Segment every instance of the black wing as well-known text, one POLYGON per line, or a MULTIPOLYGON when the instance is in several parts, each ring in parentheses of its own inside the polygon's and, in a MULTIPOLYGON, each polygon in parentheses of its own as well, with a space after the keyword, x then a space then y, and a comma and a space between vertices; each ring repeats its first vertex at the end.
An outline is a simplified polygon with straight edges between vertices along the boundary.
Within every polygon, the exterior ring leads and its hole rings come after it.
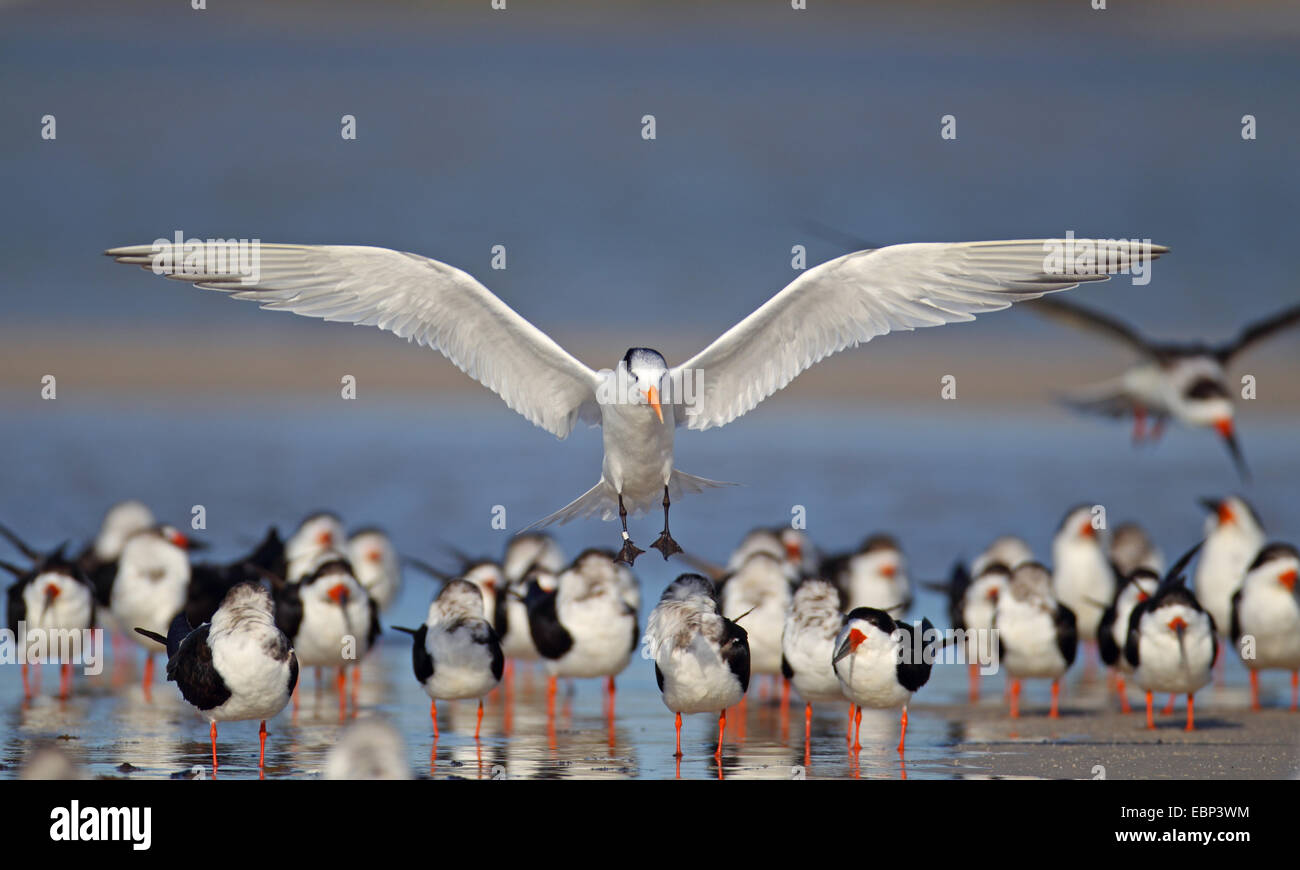
POLYGON ((288 683, 287 693, 292 696, 297 683, 299 675, 299 664, 296 655, 291 651, 289 657, 290 675, 288 683))
POLYGON ((534 585, 530 590, 527 603, 531 636, 538 651, 545 658, 555 660, 566 654, 574 646, 572 637, 559 621, 556 609, 557 594, 544 592, 534 585))
POLYGON ((379 620, 379 612, 378 607, 373 599, 368 599, 369 621, 367 631, 367 649, 373 648, 377 639, 381 633, 381 626, 379 620))
POLYGON ((227 572, 223 567, 204 563, 192 565, 185 609, 185 615, 191 625, 200 625, 211 620, 230 588, 243 577, 238 576, 232 577, 233 572, 227 572))
POLYGON ((950 576, 947 590, 951 625, 955 628, 965 628, 962 612, 965 602, 965 595, 972 581, 969 571, 964 563, 959 560, 954 564, 950 576))
POLYGON ((1121 343, 1147 357, 1160 357, 1160 350, 1129 326, 1114 318, 1054 297, 1046 297, 1028 304, 1029 309, 1059 323, 1105 336, 1121 343))
MULTIPOLYGON (((927 654, 923 654, 921 662, 910 661, 917 647, 913 626, 900 621, 895 623, 895 629, 902 634, 906 654, 903 661, 897 664, 897 676, 900 684, 910 692, 915 692, 927 682, 930 677, 932 668, 932 658, 927 654)), ((933 637, 934 627, 928 619, 922 618, 922 636, 920 640, 924 643, 927 635, 933 637)))
POLYGON ((657 684, 660 691, 662 692, 664 687, 664 676, 659 666, 656 661, 655 668, 655 675, 657 684))
POLYGON ((418 681, 422 684, 434 675, 435 664, 426 646, 427 625, 422 625, 412 633, 413 642, 412 653, 413 671, 418 681))
POLYGON ((1244 328, 1235 340, 1217 349, 1215 353, 1219 360, 1225 364, 1239 353, 1247 349, 1252 345, 1276 333, 1300 323, 1300 304, 1277 313, 1265 319, 1251 324, 1244 328))
POLYGON ((781 673, 786 680, 792 679, 794 675, 794 672, 783 652, 781 664, 781 673))
POLYGON ((472 631, 473 640, 477 643, 487 646, 491 656, 491 670, 496 680, 500 680, 504 671, 504 660, 499 637, 496 632, 485 620, 476 624, 472 631))
POLYGON ((1140 638, 1139 625, 1142 616, 1151 609, 1156 598, 1151 598, 1146 601, 1139 603, 1131 613, 1127 630, 1124 651, 1125 657, 1131 666, 1135 668, 1139 666, 1139 642, 1140 638))
POLYGON ((730 620, 724 618, 724 632, 721 648, 721 657, 728 665, 739 681, 742 687, 742 693, 747 692, 749 683, 751 666, 748 638, 746 630, 730 620))
MULTIPOLYGON (((205 624, 187 634, 174 655, 169 659, 167 667, 167 679, 176 682, 185 700, 200 710, 209 710, 219 706, 229 699, 232 694, 215 668, 211 648, 208 643, 209 626, 205 624)), ((169 648, 171 644, 172 632, 169 630, 169 648)))
POLYGON ((1068 667, 1073 664, 1077 652, 1078 636, 1076 617, 1074 613, 1070 608, 1058 604, 1054 619, 1055 626, 1058 638, 1058 646, 1062 655, 1065 659, 1068 667))
POLYGON ((274 586, 273 590, 275 603, 275 624, 292 642, 296 637, 301 626, 303 611, 299 584, 282 583, 274 586))
POLYGON ((1099 651, 1102 659, 1105 664, 1112 667, 1116 665, 1122 652, 1114 639, 1113 630, 1117 617, 1117 600, 1111 603, 1103 613, 1097 632, 1099 651))
POLYGON ((1232 595, 1231 604, 1230 635, 1235 646, 1240 644, 1241 630, 1239 611, 1240 603, 1242 596, 1242 591, 1240 588, 1232 595))

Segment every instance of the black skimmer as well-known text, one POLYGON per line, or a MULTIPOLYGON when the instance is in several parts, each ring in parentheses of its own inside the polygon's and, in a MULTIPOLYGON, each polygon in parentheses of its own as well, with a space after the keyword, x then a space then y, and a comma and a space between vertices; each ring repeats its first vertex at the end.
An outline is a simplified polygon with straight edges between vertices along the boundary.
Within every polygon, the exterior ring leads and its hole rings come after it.
POLYGON ((527 578, 535 570, 557 574, 564 568, 566 561, 562 550, 550 535, 537 531, 514 536, 507 545, 501 565, 507 586, 498 600, 493 620, 507 658, 507 681, 512 673, 512 660, 535 661, 541 657, 531 637, 527 608, 524 602, 527 578))
MULTIPOLYGON (((191 625, 199 625, 210 620, 230 589, 237 584, 246 582, 259 583, 268 576, 278 576, 275 571, 283 566, 283 544, 275 528, 270 528, 263 539, 250 553, 227 564, 191 563, 189 584, 185 609, 186 618, 191 625)), ((192 550, 197 544, 189 540, 188 545, 192 550)))
POLYGON ((999 563, 1012 571, 1022 563, 1033 561, 1034 557, 1032 550, 1022 538, 1012 535, 1004 535, 996 539, 978 556, 971 562, 969 572, 971 576, 979 576, 988 564, 999 563))
POLYGON ((1144 567, 1137 567, 1127 576, 1109 607, 1103 612, 1098 631, 1099 650, 1103 662, 1116 670, 1116 690, 1121 700, 1121 711, 1128 714, 1131 710, 1127 695, 1126 676, 1132 675, 1132 668, 1123 654, 1127 638, 1129 620, 1134 609, 1155 594, 1160 584, 1159 573, 1144 567))
POLYGON ((699 574, 683 574, 667 587, 649 618, 646 633, 647 648, 654 658, 656 679, 666 706, 675 713, 676 739, 675 757, 682 758, 680 735, 682 714, 714 712, 719 714, 718 746, 714 757, 721 761, 727 708, 739 703, 748 689, 750 673, 748 637, 745 629, 722 615, 713 582, 699 574))
POLYGON ((1165 569, 1164 556, 1145 530, 1138 523, 1126 522, 1116 527, 1111 536, 1108 555, 1117 578, 1127 578, 1137 569, 1142 568, 1159 576, 1163 574, 1165 569))
POLYGON ((1134 680, 1146 693, 1147 727, 1154 730, 1153 691, 1187 695, 1187 731, 1194 730, 1194 693, 1210 681, 1212 669, 1218 654, 1218 642, 1213 618, 1205 611, 1185 585, 1184 569, 1202 544, 1198 544, 1179 559, 1164 578, 1155 594, 1137 605, 1130 616, 1124 654, 1133 671, 1134 680))
POLYGON ((1148 416, 1155 421, 1150 437, 1157 440, 1170 417, 1188 426, 1214 428, 1220 435, 1243 479, 1250 475, 1235 435, 1233 395, 1237 390, 1230 384, 1225 370, 1238 355, 1266 337, 1300 323, 1300 306, 1294 306, 1245 327, 1234 340, 1222 344, 1153 342, 1113 317, 1057 299, 1046 299, 1030 308, 1068 325, 1084 328, 1119 342, 1138 355, 1138 361, 1114 379, 1081 390, 1066 398, 1069 404, 1080 410, 1117 418, 1133 416, 1135 443, 1146 436, 1145 426, 1148 416))
MULTIPOLYGON (((21 636, 20 623, 28 632, 37 629, 48 632, 79 632, 81 638, 89 639, 89 631, 94 628, 96 610, 93 589, 77 563, 64 555, 64 546, 43 554, 30 547, 7 528, 0 526, 0 531, 32 564, 25 568, 0 560, 0 567, 14 575, 16 580, 7 588, 7 626, 16 638, 21 636)), ((72 661, 60 661, 60 698, 67 698, 70 689, 72 661)), ((25 699, 31 695, 28 673, 28 663, 24 655, 22 666, 22 679, 25 699)), ((60 647, 51 636, 49 654, 52 659, 58 659, 60 647)))
POLYGON ((1081 505, 1069 511, 1059 526, 1052 545, 1053 563, 1052 588, 1056 599, 1074 614, 1079 638, 1095 643, 1102 613, 1114 597, 1117 584, 1115 573, 1098 529, 1094 524, 1094 515, 1090 506, 1081 505))
MULTIPOLYGON (((998 600, 1010 581, 1011 569, 999 561, 990 561, 986 553, 972 564, 980 566, 973 578, 962 563, 955 564, 948 584, 930 587, 947 593, 949 602, 949 616, 952 627, 962 633, 965 659, 968 664, 969 687, 968 698, 971 703, 978 703, 979 695, 981 661, 990 660, 993 653, 992 644, 996 640, 992 630, 998 600)), ((1006 554, 1015 557, 1020 552, 1006 547, 1006 554)))
POLYGON ((724 616, 734 621, 744 618, 749 645, 751 676, 766 675, 774 679, 782 673, 782 633, 792 597, 791 586, 783 561, 765 552, 755 552, 738 569, 723 580, 718 589, 721 611, 724 616))
POLYGON ((128 500, 114 504, 106 513, 96 538, 82 550, 76 561, 84 574, 98 590, 103 589, 96 600, 107 609, 108 594, 121 552, 127 538, 156 524, 153 514, 147 506, 136 500, 128 500))
POLYGON ((900 619, 911 606, 912 594, 902 551, 895 539, 889 535, 877 534, 867 538, 855 552, 830 557, 822 561, 820 575, 841 587, 848 610, 866 608, 883 610, 900 619))
POLYGON ((394 603, 400 592, 402 580, 401 561, 389 537, 383 530, 373 527, 368 527, 355 531, 348 540, 346 552, 357 579, 365 589, 380 611, 385 611, 394 603))
POLYGON ((167 525, 157 525, 130 535, 125 541, 110 585, 104 591, 109 609, 117 625, 146 651, 143 686, 147 698, 153 679, 155 645, 129 629, 140 627, 159 635, 165 635, 176 616, 184 611, 189 600, 191 569, 189 552, 200 545, 174 527, 167 525))
POLYGON ((350 564, 340 552, 326 551, 316 556, 298 582, 275 582, 275 623, 291 640, 299 661, 305 667, 336 667, 341 716, 346 708, 346 669, 353 668, 353 692, 355 696, 357 673, 355 667, 373 645, 380 632, 377 607, 353 574, 350 564))
POLYGON ((475 738, 479 737, 483 712, 483 698, 500 682, 504 667, 504 658, 497 635, 485 617, 482 594, 479 588, 466 580, 454 579, 447 582, 430 605, 426 621, 417 629, 394 627, 412 636, 412 662, 415 676, 431 699, 431 715, 435 740, 439 735, 436 701, 478 698, 479 702, 475 738))
POLYGON ((896 621, 885 611, 861 606, 852 610, 846 615, 835 640, 836 646, 832 662, 844 695, 854 706, 855 737, 853 750, 860 750, 861 709, 901 709, 900 738, 897 749, 900 756, 904 754, 908 718, 907 707, 913 694, 929 680, 933 661, 933 642, 925 639, 934 635, 934 628, 927 618, 922 620, 921 638, 914 638, 914 626, 896 621))
POLYGON ((1059 681, 1074 661, 1077 649, 1078 633, 1075 615, 1069 607, 1057 601, 1052 592, 1052 575, 1038 562, 1026 562, 1012 571, 1010 581, 998 596, 993 622, 1000 644, 1000 662, 1010 679, 1010 716, 1018 719, 1021 684, 1024 679, 1050 679, 1052 683, 1051 719, 1059 717, 1059 681))
POLYGON ((725 569, 703 566, 707 575, 716 581, 728 573, 737 571, 753 554, 761 552, 781 560, 790 582, 797 582, 800 578, 816 575, 822 557, 805 531, 786 526, 769 528, 757 528, 748 533, 730 556, 725 569))
POLYGON ((122 247, 105 252, 117 260, 279 310, 378 327, 437 350, 535 424, 564 439, 579 422, 603 425, 604 458, 599 482, 579 498, 535 525, 592 517, 622 520, 621 559, 630 563, 640 552, 627 533, 627 515, 664 508, 665 527, 653 545, 666 558, 681 550, 667 530, 670 498, 719 485, 673 468, 674 430, 679 423, 697 431, 722 426, 745 414, 819 360, 889 332, 953 323, 1111 275, 1162 255, 1167 249, 1152 244, 1068 239, 898 245, 845 255, 810 269, 695 356, 671 369, 660 353, 645 347, 629 349, 615 367, 598 372, 583 364, 462 270, 424 257, 376 247, 258 244, 247 256, 256 259, 255 276, 227 267, 229 247, 220 242, 122 247), (1094 270, 1055 269, 1061 253, 1083 245, 1105 252, 1094 270))
POLYGON ((213 775, 217 770, 217 721, 261 720, 259 731, 259 771, 265 766, 266 720, 274 717, 288 705, 298 679, 299 663, 288 637, 276 626, 271 595, 262 585, 242 582, 229 590, 210 621, 192 629, 182 612, 175 617, 166 636, 140 627, 134 628, 138 634, 167 648, 167 679, 176 683, 184 699, 210 722, 213 775))
POLYGON ((552 714, 557 678, 607 678, 608 715, 612 722, 614 710, 615 679, 627 666, 640 638, 637 620, 640 601, 639 585, 629 569, 616 561, 613 552, 591 548, 580 554, 570 567, 556 575, 536 569, 526 584, 525 596, 531 637, 540 654, 546 661, 549 675, 548 714, 552 714))
POLYGON ((412 780, 412 772, 406 757, 405 744, 399 732, 386 722, 376 719, 363 719, 348 726, 327 754, 321 777, 326 780, 412 780))
POLYGON ((284 551, 285 567, 281 577, 291 583, 295 583, 308 573, 322 555, 328 553, 342 553, 346 545, 346 537, 341 519, 333 512, 321 511, 310 514, 302 520, 298 527, 285 543, 284 551))
POLYGON ((813 702, 844 701, 844 694, 832 661, 836 650, 836 640, 844 621, 840 590, 833 583, 810 577, 796 587, 784 620, 781 641, 783 674, 792 684, 805 704, 805 758, 809 749, 813 702))
POLYGON ((1204 498, 1201 503, 1208 513, 1205 523, 1204 544, 1200 552, 1193 578, 1193 585, 1197 599, 1212 617, 1221 635, 1227 636, 1231 625, 1232 598, 1241 587, 1249 567, 1266 543, 1265 532, 1253 507, 1241 496, 1229 496, 1222 498, 1204 498))
POLYGON ((1242 586, 1233 596, 1230 635, 1251 676, 1252 709, 1260 710, 1259 671, 1270 669, 1290 670, 1292 695, 1290 710, 1300 709, 1300 589, 1297 585, 1297 573, 1300 568, 1300 554, 1293 545, 1274 542, 1263 548, 1251 565, 1242 586), (1250 637, 1249 655, 1245 654, 1242 641, 1250 637))

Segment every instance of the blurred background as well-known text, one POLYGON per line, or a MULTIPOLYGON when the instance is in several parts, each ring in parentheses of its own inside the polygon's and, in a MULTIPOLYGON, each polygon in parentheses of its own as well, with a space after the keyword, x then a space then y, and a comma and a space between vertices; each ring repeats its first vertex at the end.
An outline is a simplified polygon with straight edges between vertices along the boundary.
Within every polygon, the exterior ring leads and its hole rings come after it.
MULTIPOLYGON (((271 522, 290 527, 309 509, 334 506, 349 520, 385 523, 406 551, 430 557, 443 540, 472 552, 498 553, 505 534, 490 527, 492 505, 506 505, 511 531, 564 504, 595 482, 600 462, 596 431, 557 445, 440 357, 379 332, 274 314, 110 263, 102 250, 174 235, 382 245, 435 257, 472 272, 517 310, 596 368, 613 364, 630 345, 655 345, 674 362, 699 348, 792 280, 791 246, 806 245, 810 265, 859 247, 903 242, 1084 235, 1149 238, 1172 247, 1146 287, 1122 279, 1071 294, 1159 337, 1225 339, 1248 321, 1294 303, 1295 143, 1300 140, 1300 8, 1293 3, 1043 3, 846 3, 814 0, 800 13, 783 3, 525 3, 315 2, 113 2, 0 3, 3 312, 0 328, 0 516, 43 544, 91 534, 108 502, 138 496, 178 523, 201 502, 219 555, 233 555, 271 522), (358 401, 339 399, 341 375, 357 376, 358 401), (42 375, 57 376, 57 401, 40 400, 42 375), (1242 141, 1242 115, 1257 117, 1258 139, 1242 141), (356 141, 340 138, 342 115, 356 116, 356 141), (956 141, 939 137, 944 114, 956 116, 956 141), (56 116, 57 140, 41 139, 42 116, 56 116), (508 269, 490 269, 495 244, 506 246, 508 269), (643 115, 655 115, 657 139, 641 139, 643 115)), ((1016 309, 959 326, 884 337, 822 365, 724 432, 681 433, 678 462, 685 470, 746 485, 682 501, 673 528, 687 548, 720 559, 749 526, 784 522, 803 504, 814 539, 830 550, 851 546, 878 527, 900 535, 919 575, 936 576, 1004 530, 1023 533, 1043 555, 1057 520, 1074 501, 1100 501, 1151 526, 1171 556, 1196 540, 1202 518, 1192 497, 1241 488, 1213 434, 1172 429, 1160 446, 1133 450, 1125 425, 1074 417, 1051 400, 1055 392, 1115 375, 1128 360, 1112 348, 1016 309), (958 375, 958 400, 940 401, 939 378, 958 375)), ((1259 347, 1231 375, 1256 374, 1260 398, 1241 407, 1241 436, 1257 477, 1248 493, 1275 534, 1295 538, 1295 416, 1300 407, 1296 332, 1259 347)), ((568 548, 617 541, 614 526, 589 523, 560 530, 568 548)), ((642 560, 652 590, 678 569, 642 560)), ((648 544, 659 526, 650 517, 633 534, 648 544)), ((406 606, 418 613, 429 590, 416 588, 406 606)))

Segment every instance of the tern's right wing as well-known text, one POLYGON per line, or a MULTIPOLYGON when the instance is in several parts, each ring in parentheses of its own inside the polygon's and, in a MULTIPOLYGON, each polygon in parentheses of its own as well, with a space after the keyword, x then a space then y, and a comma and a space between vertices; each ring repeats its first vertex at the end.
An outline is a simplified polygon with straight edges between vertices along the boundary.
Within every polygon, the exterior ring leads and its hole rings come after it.
POLYGON ((410 341, 436 349, 466 373, 499 395, 511 409, 558 437, 566 438, 578 420, 600 422, 595 393, 600 377, 504 303, 465 271, 437 261, 384 248, 357 246, 257 245, 251 264, 227 264, 227 245, 220 243, 122 247, 105 252, 119 262, 138 265, 165 276, 261 303, 263 308, 384 329, 410 341), (213 263, 232 267, 209 269, 213 263))

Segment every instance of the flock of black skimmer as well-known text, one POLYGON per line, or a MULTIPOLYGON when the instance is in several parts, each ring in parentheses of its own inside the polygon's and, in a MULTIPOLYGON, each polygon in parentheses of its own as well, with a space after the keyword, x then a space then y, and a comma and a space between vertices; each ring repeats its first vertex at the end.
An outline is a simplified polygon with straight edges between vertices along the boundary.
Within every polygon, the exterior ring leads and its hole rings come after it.
MULTIPOLYGON (((610 550, 588 549, 569 562, 553 538, 540 531, 516 535, 498 560, 450 554, 455 563, 443 569, 401 556, 384 531, 370 527, 348 535, 336 515, 316 512, 284 541, 273 527, 251 553, 227 565, 196 561, 197 544, 134 500, 111 507, 96 538, 75 555, 35 548, 9 527, 0 531, 20 557, 0 564, 17 578, 8 591, 8 625, 53 630, 114 629, 144 646, 146 697, 155 655, 166 654, 166 678, 210 725, 213 773, 218 765, 217 722, 259 721, 259 771, 264 763, 268 721, 296 702, 300 668, 336 668, 341 721, 351 699, 355 713, 360 664, 381 633, 379 614, 394 603, 406 569, 431 575, 440 585, 418 627, 391 626, 411 636, 412 674, 430 698, 433 745, 440 735, 438 701, 477 701, 476 742, 488 694, 512 689, 513 667, 540 662, 548 675, 547 718, 553 725, 557 680, 603 680, 612 741, 616 679, 638 657, 652 668, 665 706, 675 718, 678 771, 683 715, 717 715, 719 773, 730 712, 743 707, 752 682, 763 678, 780 691, 780 715, 788 720, 792 690, 804 705, 804 754, 809 757, 814 705, 846 705, 848 752, 859 753, 862 709, 900 711, 899 758, 904 757, 909 701, 926 686, 936 665, 968 664, 971 702, 977 701, 989 643, 997 646, 993 662, 1006 676, 1011 718, 1019 718, 1022 680, 1051 681, 1050 718, 1059 716, 1059 686, 1082 644, 1093 645, 1113 672, 1118 704, 1128 713, 1131 685, 1145 693, 1147 727, 1155 729, 1154 695, 1186 696, 1188 731, 1194 728, 1194 701, 1230 644, 1250 673, 1253 707, 1260 708, 1259 672, 1289 671, 1292 711, 1300 707, 1300 553, 1290 544, 1268 542, 1254 509, 1239 496, 1205 500, 1206 521, 1201 540, 1166 568, 1164 554, 1136 524, 1105 530, 1087 505, 1070 510, 1054 535, 1049 569, 1019 537, 1000 537, 941 583, 923 583, 949 597, 949 628, 939 632, 927 617, 909 619, 914 587, 903 552, 893 537, 872 534, 853 552, 822 555, 804 530, 761 527, 745 537, 724 564, 688 556, 691 569, 669 584, 642 623, 641 588, 635 573, 610 550)), ((65 663, 59 695, 73 691, 65 663)))

